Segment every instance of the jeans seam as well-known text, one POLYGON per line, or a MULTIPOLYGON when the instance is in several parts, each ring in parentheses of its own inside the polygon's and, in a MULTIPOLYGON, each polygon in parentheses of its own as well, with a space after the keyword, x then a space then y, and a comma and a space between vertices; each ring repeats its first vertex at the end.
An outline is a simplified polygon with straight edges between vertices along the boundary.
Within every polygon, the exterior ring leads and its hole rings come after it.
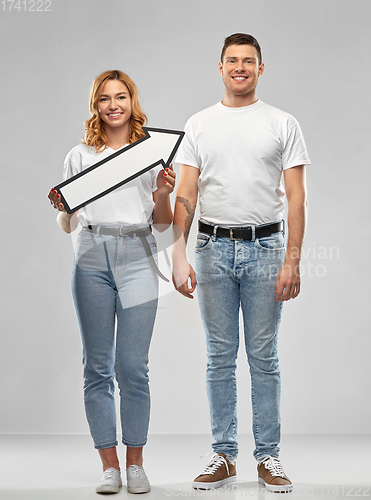
POLYGON ((259 429, 257 421, 257 415, 256 404, 255 399, 253 381, 251 377, 251 397, 253 409, 253 432, 255 440, 257 443, 259 440, 259 429))

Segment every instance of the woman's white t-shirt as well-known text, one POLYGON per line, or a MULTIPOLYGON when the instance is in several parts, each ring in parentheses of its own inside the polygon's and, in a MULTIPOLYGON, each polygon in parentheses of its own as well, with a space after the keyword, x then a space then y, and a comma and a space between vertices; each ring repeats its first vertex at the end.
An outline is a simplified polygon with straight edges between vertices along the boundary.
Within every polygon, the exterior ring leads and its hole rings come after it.
MULTIPOLYGON (((152 214, 154 206, 153 197, 153 192, 157 190, 156 181, 158 173, 162 167, 155 167, 135 179, 111 192, 99 199, 78 210, 78 221, 82 226, 93 225, 130 226, 145 227, 152 223, 152 214)), ((67 155, 64 164, 64 181, 84 170, 88 167, 99 162, 115 152, 112 148, 107 147, 104 151, 96 153, 95 148, 91 148, 84 144, 80 144, 72 149, 67 155)))

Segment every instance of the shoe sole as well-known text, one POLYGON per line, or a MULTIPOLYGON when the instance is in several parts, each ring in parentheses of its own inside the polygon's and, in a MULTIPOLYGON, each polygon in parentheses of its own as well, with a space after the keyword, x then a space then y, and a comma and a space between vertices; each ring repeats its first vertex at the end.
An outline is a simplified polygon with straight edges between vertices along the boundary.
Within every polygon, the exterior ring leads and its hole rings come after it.
POLYGON ((120 487, 106 486, 96 487, 96 493, 108 494, 112 493, 111 494, 117 493, 120 491, 120 487))
POLYGON ((127 491, 130 493, 136 494, 141 493, 146 493, 150 491, 150 487, 139 487, 135 488, 131 487, 132 488, 127 487, 127 491))
POLYGON ((209 482, 200 482, 194 481, 192 485, 193 489, 198 489, 205 490, 218 488, 226 484, 236 481, 236 476, 232 476, 230 477, 213 483, 209 482))
POLYGON ((267 490, 268 491, 276 493, 289 492, 291 492, 293 488, 293 484, 283 485, 271 485, 267 483, 260 477, 258 477, 258 482, 264 485, 267 490))

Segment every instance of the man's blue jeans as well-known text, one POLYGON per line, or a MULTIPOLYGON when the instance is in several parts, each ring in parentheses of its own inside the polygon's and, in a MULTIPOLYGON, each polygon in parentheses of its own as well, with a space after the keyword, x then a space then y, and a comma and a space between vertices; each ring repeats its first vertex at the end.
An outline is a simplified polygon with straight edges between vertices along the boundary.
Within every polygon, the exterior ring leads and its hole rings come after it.
MULTIPOLYGON (((140 238, 124 236, 98 235, 82 230, 78 237, 72 283, 73 298, 80 329, 83 347, 84 383, 84 397, 86 414, 94 444, 97 449, 113 447, 117 445, 116 428, 116 417, 114 393, 114 380, 116 376, 120 393, 120 413, 122 428, 122 440, 125 445, 132 447, 140 447, 146 444, 150 411, 150 397, 148 375, 148 354, 157 308, 158 278, 151 266, 140 238)), ((157 251, 154 237, 151 233, 146 237, 153 254, 157 251)))
POLYGON ((211 420, 212 433, 215 440, 213 447, 214 452, 226 454, 228 459, 234 459, 238 454, 237 431, 237 419, 236 362, 239 344, 239 311, 241 306, 243 317, 245 345, 251 376, 251 392, 255 446, 254 456, 258 459, 266 454, 278 457, 280 436, 280 375, 277 351, 277 339, 282 307, 282 303, 275 301, 277 275, 283 263, 285 253, 283 232, 252 241, 248 240, 236 240, 199 233, 196 246, 196 273, 199 303, 206 336, 208 361, 206 378, 211 420))

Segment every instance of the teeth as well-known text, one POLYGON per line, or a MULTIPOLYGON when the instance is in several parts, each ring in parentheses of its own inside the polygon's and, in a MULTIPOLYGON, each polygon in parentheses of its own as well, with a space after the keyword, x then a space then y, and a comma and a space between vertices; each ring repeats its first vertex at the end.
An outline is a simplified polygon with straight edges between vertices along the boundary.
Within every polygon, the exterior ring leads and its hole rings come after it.
POLYGON ((114 114, 109 114, 109 116, 120 116, 121 114, 122 113, 118 113, 114 114))

